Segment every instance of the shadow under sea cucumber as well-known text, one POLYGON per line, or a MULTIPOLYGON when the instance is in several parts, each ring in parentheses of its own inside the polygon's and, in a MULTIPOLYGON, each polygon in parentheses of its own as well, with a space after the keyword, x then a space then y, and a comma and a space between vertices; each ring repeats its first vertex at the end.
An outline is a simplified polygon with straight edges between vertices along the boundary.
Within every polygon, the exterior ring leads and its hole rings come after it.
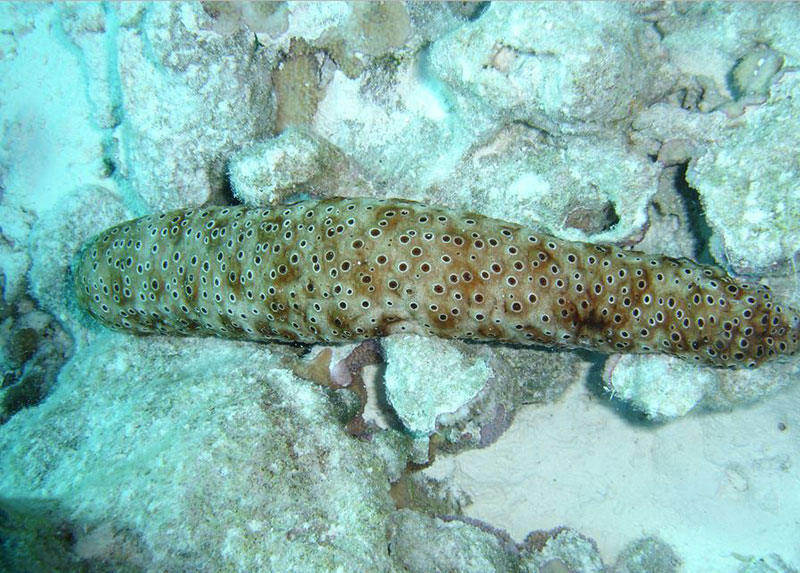
POLYGON ((143 334, 210 335, 235 339, 313 343, 355 341, 401 332, 451 338, 596 349, 605 352, 664 353, 719 367, 755 367, 772 358, 795 354, 800 338, 799 313, 774 301, 768 287, 742 282, 713 267, 703 266, 689 260, 643 254, 610 246, 565 241, 504 221, 400 199, 331 198, 266 209, 239 207, 189 209, 148 216, 114 226, 87 242, 74 264, 74 278, 78 303, 100 322, 113 329, 143 334))

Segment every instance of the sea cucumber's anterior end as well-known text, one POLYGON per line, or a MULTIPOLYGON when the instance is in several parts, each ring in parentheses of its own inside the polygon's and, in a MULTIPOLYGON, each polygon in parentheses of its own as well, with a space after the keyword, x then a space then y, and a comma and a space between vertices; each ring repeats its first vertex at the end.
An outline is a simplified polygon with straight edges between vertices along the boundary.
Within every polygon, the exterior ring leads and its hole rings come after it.
POLYGON ((787 354, 790 355, 795 355, 800 347, 800 311, 794 308, 790 308, 790 312, 792 313, 792 317, 789 321, 788 327, 789 331, 787 337, 789 348, 787 354))
POLYGON ((784 308, 785 313, 782 317, 779 309, 777 315, 773 315, 771 326, 766 334, 767 352, 766 360, 768 360, 773 357, 780 361, 791 359, 795 356, 800 348, 800 310, 792 307, 784 308))

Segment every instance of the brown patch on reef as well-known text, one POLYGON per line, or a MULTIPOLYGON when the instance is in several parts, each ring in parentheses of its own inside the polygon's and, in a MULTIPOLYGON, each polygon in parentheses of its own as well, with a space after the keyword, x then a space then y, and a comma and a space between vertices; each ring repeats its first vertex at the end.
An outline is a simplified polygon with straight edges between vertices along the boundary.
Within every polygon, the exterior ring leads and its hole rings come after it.
POLYGON ((289 359, 287 364, 294 374, 298 376, 330 389, 339 390, 345 388, 355 394, 359 400, 359 409, 346 425, 348 433, 358 438, 369 438, 374 428, 364 420, 363 415, 367 402, 368 396, 363 377, 363 370, 364 366, 379 364, 383 361, 380 345, 374 340, 369 340, 360 344, 348 355, 335 366, 331 364, 333 353, 332 349, 325 348, 311 360, 296 358, 289 359))
POLYGON ((293 359, 290 363, 290 368, 295 375, 325 387, 335 388, 330 376, 330 364, 333 352, 331 348, 324 349, 311 360, 299 359, 293 359))
POLYGON ((560 526, 550 530, 537 530, 529 533, 524 542, 524 546, 531 551, 539 552, 543 550, 549 541, 556 538, 561 534, 569 530, 568 527, 560 526))
POLYGON ((291 125, 308 125, 312 122, 323 92, 319 86, 319 66, 313 49, 302 38, 292 38, 288 52, 272 73, 272 80, 275 90, 277 103, 275 132, 279 133, 291 125))

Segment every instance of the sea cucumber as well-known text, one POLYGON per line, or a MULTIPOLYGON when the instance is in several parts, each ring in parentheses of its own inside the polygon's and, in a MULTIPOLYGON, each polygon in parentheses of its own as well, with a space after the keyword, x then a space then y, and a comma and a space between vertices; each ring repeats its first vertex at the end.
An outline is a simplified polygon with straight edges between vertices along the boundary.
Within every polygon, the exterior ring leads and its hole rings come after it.
POLYGON ((719 367, 754 367, 771 358, 795 354, 800 332, 799 313, 774 301, 768 287, 738 281, 720 270, 685 259, 648 255, 611 246, 566 241, 504 221, 398 199, 328 198, 274 208, 218 207, 176 211, 148 216, 114 226, 88 242, 75 260, 74 278, 78 302, 92 316, 112 329, 144 334, 210 335, 238 339, 310 343, 362 340, 400 332, 483 341, 588 348, 606 352, 660 352, 719 367))

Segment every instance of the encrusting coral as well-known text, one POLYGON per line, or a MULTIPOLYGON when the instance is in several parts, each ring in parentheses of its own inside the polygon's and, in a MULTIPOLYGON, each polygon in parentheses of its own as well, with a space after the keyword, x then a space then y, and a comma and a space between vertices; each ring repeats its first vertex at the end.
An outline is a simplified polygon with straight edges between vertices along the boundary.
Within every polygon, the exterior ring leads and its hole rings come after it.
POLYGON ((720 367, 756 366, 771 358, 795 354, 799 341, 800 319, 795 311, 774 302, 767 287, 739 282, 719 270, 684 259, 645 255, 608 246, 567 242, 501 220, 394 199, 335 199, 311 200, 273 209, 215 208, 168 212, 123 223, 100 234, 86 245, 75 266, 75 286, 79 303, 93 316, 110 328, 145 334, 215 335, 227 338, 311 343, 361 340, 394 333, 417 333, 450 338, 591 348, 607 352, 661 352, 720 367))

